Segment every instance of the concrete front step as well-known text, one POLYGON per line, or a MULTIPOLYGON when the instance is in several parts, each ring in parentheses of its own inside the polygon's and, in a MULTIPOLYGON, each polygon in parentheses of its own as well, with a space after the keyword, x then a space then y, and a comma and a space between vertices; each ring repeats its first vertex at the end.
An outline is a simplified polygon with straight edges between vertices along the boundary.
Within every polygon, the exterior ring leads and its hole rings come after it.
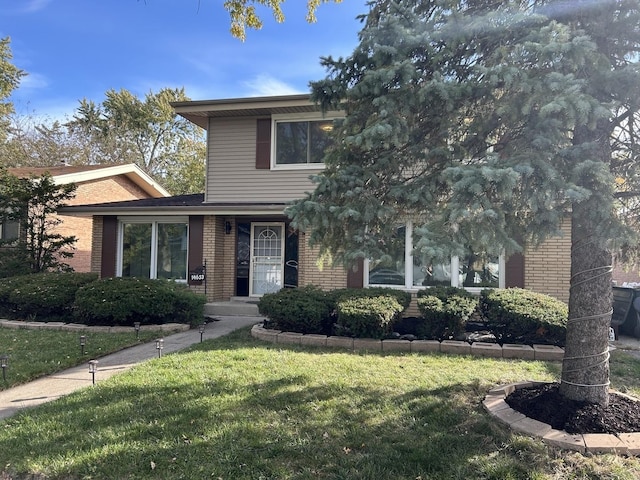
POLYGON ((204 311, 205 316, 260 316, 258 310, 257 304, 243 301, 230 301, 228 302, 214 302, 205 304, 204 311))

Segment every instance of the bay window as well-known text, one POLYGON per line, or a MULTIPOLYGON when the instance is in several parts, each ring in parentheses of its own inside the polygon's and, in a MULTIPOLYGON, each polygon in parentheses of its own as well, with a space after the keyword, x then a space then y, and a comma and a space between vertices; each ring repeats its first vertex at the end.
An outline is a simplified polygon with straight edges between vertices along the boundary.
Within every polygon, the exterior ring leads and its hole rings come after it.
POLYGON ((452 257, 444 261, 413 254, 413 222, 408 222, 404 225, 399 225, 396 230, 396 235, 390 239, 383 257, 365 262, 365 284, 370 285, 396 287, 408 289, 419 289, 431 286, 451 286, 467 288, 504 288, 504 256, 490 256, 482 252, 477 252, 470 249, 464 257, 452 257))
POLYGON ((157 278, 171 279, 181 281, 187 281, 187 263, 188 223, 187 219, 172 219, 155 220, 149 219, 124 219, 119 222, 120 229, 118 276, 128 277, 157 278))

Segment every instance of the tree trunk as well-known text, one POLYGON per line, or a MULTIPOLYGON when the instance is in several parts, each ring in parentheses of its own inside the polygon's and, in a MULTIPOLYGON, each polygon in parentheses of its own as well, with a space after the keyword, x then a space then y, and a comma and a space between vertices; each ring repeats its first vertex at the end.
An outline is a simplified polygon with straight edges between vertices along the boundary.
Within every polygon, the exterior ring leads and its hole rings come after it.
POLYGON ((612 257, 610 252, 592 239, 592 234, 599 226, 593 225, 588 212, 593 208, 598 208, 597 201, 588 200, 579 204, 574 205, 572 215, 571 280, 569 304, 569 317, 560 391, 562 395, 570 399, 607 406, 609 398, 609 332, 612 309, 612 257))

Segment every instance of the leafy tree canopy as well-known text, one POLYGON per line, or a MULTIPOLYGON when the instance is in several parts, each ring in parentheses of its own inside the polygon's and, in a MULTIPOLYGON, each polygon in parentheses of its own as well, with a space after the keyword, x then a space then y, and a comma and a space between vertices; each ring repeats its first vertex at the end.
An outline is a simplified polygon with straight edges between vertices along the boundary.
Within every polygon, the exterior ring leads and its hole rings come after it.
MULTIPOLYGON (((230 31, 233 36, 244 41, 246 37, 246 28, 260 29, 263 24, 256 10, 256 6, 262 6, 271 10, 277 22, 283 22, 285 17, 281 7, 284 0, 225 0, 224 7, 229 13, 231 21, 230 31)), ((315 12, 318 6, 322 3, 328 3, 332 1, 339 4, 342 0, 307 0, 307 21, 311 23, 316 22, 315 12)))
POLYGON ((0 38, 0 141, 5 141, 8 125, 8 117, 13 111, 13 106, 11 102, 7 101, 14 89, 18 87, 20 79, 26 74, 11 63, 13 57, 10 47, 10 37, 0 38))
POLYGON ((5 168, 0 168, 0 223, 11 221, 19 223, 20 233, 17 240, 11 239, 0 251, 0 275, 5 276, 46 271, 71 270, 64 260, 73 256, 73 245, 77 239, 73 236, 64 236, 54 230, 63 221, 56 215, 57 209, 74 197, 76 188, 75 184, 56 185, 51 176, 47 174, 40 177, 21 178, 7 172, 5 168))

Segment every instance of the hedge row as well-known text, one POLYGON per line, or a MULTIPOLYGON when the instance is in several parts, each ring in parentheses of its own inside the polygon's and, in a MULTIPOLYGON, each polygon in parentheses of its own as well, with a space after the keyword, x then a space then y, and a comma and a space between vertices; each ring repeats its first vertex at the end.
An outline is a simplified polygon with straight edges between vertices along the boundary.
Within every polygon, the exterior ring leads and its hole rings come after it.
POLYGON ((566 335, 567 309, 565 304, 551 297, 522 289, 484 290, 478 297, 461 288, 449 287, 433 287, 417 292, 417 305, 421 316, 410 320, 400 318, 411 301, 410 293, 388 288, 356 289, 342 289, 326 292, 316 287, 311 286, 295 289, 286 289, 262 297, 258 304, 260 313, 268 318, 265 327, 287 331, 311 334, 338 335, 365 338, 384 338, 390 335, 395 328, 403 333, 412 333, 418 338, 443 340, 463 337, 470 319, 484 323, 484 328, 495 336, 498 343, 543 343, 557 345, 564 345, 566 335))
POLYGON ((184 323, 195 324, 202 322, 205 297, 194 293, 184 285, 169 280, 154 280, 134 278, 113 278, 97 279, 96 274, 78 273, 41 273, 0 279, 0 315, 10 318, 28 319, 35 321, 75 321, 90 325, 131 325, 138 320, 142 324, 184 323))
POLYGON ((272 294, 263 295, 258 304, 259 312, 268 318, 264 325, 269 328, 308 334, 362 336, 380 338, 388 333, 392 324, 408 306, 412 296, 406 292, 385 288, 357 289, 338 289, 327 292, 311 285, 294 289, 284 289, 272 294))

